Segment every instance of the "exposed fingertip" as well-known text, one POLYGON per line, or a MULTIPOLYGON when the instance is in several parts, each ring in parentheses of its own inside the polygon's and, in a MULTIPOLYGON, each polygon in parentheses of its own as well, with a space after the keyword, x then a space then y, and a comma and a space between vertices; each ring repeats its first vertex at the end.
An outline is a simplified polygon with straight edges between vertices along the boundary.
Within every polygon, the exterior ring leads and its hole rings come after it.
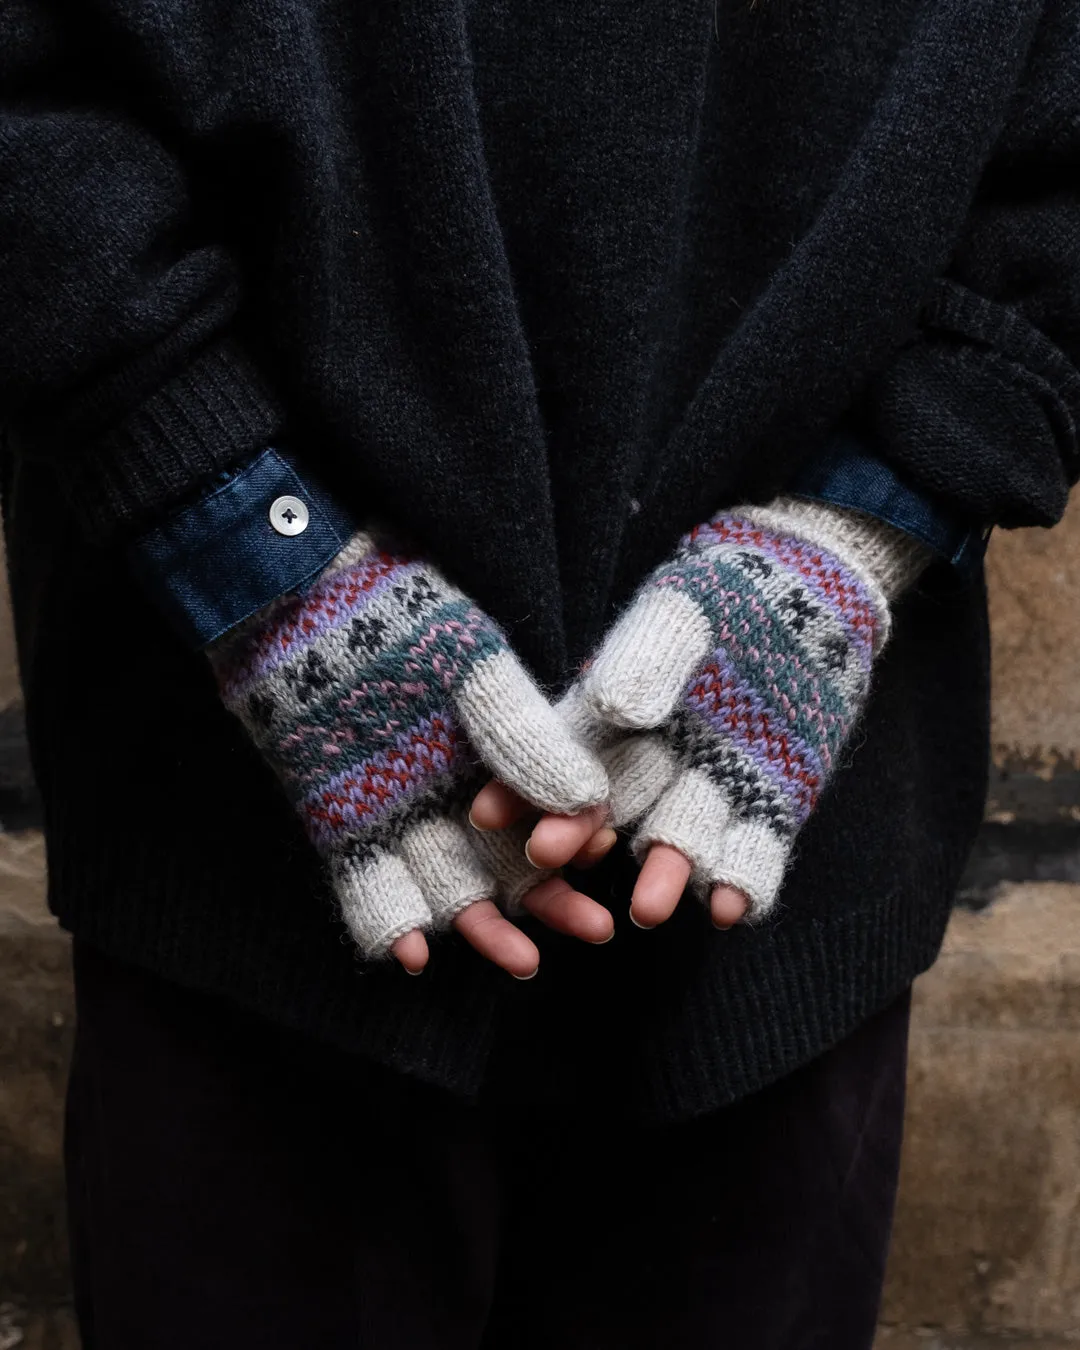
POLYGON ((635 916, 632 907, 629 911, 629 916, 632 923, 638 928, 644 930, 650 930, 658 925, 654 924, 646 924, 639 921, 635 916))
POLYGON ((527 860, 532 867, 538 870, 543 870, 540 864, 536 862, 531 853, 531 838, 524 844, 524 853, 527 860))
POLYGON ((614 927, 611 932, 605 937, 597 939, 589 939, 591 945, 605 945, 613 940, 615 933, 614 927))
POLYGON ((514 979, 523 982, 531 980, 538 974, 538 965, 528 974, 522 975, 511 973, 514 979))
POLYGON ((489 827, 478 822, 475 817, 473 808, 471 807, 467 817, 468 823, 471 827, 479 832, 489 832, 489 827))

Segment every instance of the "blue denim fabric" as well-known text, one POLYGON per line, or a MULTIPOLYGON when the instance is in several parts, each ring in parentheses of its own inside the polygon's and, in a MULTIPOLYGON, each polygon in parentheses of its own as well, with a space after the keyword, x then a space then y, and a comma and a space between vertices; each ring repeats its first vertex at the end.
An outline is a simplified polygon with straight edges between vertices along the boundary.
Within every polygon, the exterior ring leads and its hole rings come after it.
POLYGON ((962 519, 903 480, 889 465, 874 456, 856 436, 844 433, 834 437, 825 453, 803 467, 790 488, 794 495, 824 501, 837 506, 864 511, 919 539, 964 577, 979 569, 991 530, 962 519))
POLYGON ((350 517, 314 480, 305 476, 283 451, 271 447, 193 504, 182 509, 136 541, 128 554, 134 569, 187 643, 201 648, 279 596, 304 586, 338 553, 356 528, 350 517), (275 498, 284 495, 299 497, 309 508, 310 520, 306 530, 295 536, 281 536, 271 525, 268 512, 275 498))

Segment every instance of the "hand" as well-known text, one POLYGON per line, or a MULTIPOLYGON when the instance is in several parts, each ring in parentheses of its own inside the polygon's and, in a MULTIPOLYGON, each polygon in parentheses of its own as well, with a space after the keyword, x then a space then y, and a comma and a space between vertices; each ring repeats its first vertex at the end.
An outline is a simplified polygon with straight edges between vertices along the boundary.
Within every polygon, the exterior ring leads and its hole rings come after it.
MULTIPOLYGON (((544 815, 527 838, 528 856, 540 867, 556 869, 571 863, 585 869, 598 863, 617 842, 618 834, 607 822, 606 808, 594 808, 575 817, 544 815)), ((690 880, 693 865, 685 856, 666 844, 653 844, 648 851, 630 901, 630 918, 639 928, 654 928, 671 917, 690 880)), ((475 798, 469 820, 478 828, 489 831, 506 830, 533 813, 528 803, 500 783, 490 782, 475 798)), ((747 895, 734 887, 720 883, 712 888, 709 900, 712 922, 719 929, 727 930, 745 916, 750 905, 747 895)), ((577 900, 587 899, 562 882, 569 894, 577 900)), ((530 908, 530 895, 525 896, 524 905, 530 908)))
MULTIPOLYGON (((574 890, 551 870, 537 867, 528 857, 528 828, 523 825, 512 825, 498 832, 471 831, 474 844, 499 882, 499 901, 512 916, 528 912, 552 929, 594 944, 607 943, 615 932, 610 912, 594 900, 574 890)), ((533 943, 489 902, 481 902, 465 910, 453 924, 485 956, 519 978, 529 978, 536 972, 539 955, 533 943)), ((407 946, 394 950, 408 970, 413 968, 413 951, 417 960, 426 959, 426 942, 421 949, 422 934, 413 934, 406 940, 407 946)), ((533 809, 523 802, 523 810, 533 809)))
MULTIPOLYGON (((650 927, 670 916, 687 882, 707 901, 718 926, 766 916, 775 902, 795 837, 820 795, 867 696, 870 669, 889 632, 889 599, 925 566, 926 550, 881 522, 819 503, 783 502, 717 518, 685 539, 671 562, 656 570, 559 706, 565 721, 599 755, 609 774, 612 823, 635 825, 633 849, 644 865, 630 906, 633 920, 650 927)), ((529 851, 538 862, 555 863, 611 846, 585 824, 543 821, 534 834, 529 851)), ((472 819, 495 826, 514 818, 523 808, 499 786, 488 786, 474 805, 472 819)))
MULTIPOLYGON (((309 588, 282 597, 213 644, 208 651, 224 704, 237 716, 281 781, 327 866, 346 926, 365 955, 376 956, 393 949, 407 969, 421 970, 427 955, 423 932, 455 926, 475 947, 517 975, 535 971, 535 946, 496 912, 493 900, 520 889, 521 858, 470 830, 462 819, 477 761, 541 810, 572 814, 607 798, 607 779, 600 762, 572 735, 522 667, 496 625, 429 565, 380 550, 367 535, 357 535, 309 588)), ((600 932, 602 906, 570 904, 552 892, 531 901, 546 921, 583 936, 600 932)))
MULTIPOLYGON (((529 937, 506 918, 492 901, 479 901, 469 906, 453 920, 453 927, 484 957, 519 979, 530 979, 539 969, 539 951, 529 937)), ((547 926, 565 934, 596 945, 603 945, 614 936, 614 926, 609 911, 589 897, 574 891, 563 879, 555 877, 538 883, 522 902, 522 907, 547 926)), ((422 930, 414 930, 393 944, 391 952, 410 974, 420 974, 429 959, 428 946, 422 930)))
MULTIPOLYGON (((526 855, 527 833, 508 823, 509 828, 498 834, 478 834, 475 841, 500 881, 500 899, 515 913, 525 911, 554 930, 596 945, 608 942, 615 933, 610 911, 591 898, 573 890, 565 880, 533 865, 526 855)), ((466 907, 453 921, 453 927, 485 957, 519 979, 529 979, 538 971, 539 953, 534 943, 488 899, 466 907)), ((428 948, 423 933, 416 930, 395 942, 391 952, 410 973, 420 973, 428 959, 428 948)), ((521 804, 523 813, 533 809, 508 789, 502 790, 521 804)), ((572 817, 551 817, 562 820, 572 817)))

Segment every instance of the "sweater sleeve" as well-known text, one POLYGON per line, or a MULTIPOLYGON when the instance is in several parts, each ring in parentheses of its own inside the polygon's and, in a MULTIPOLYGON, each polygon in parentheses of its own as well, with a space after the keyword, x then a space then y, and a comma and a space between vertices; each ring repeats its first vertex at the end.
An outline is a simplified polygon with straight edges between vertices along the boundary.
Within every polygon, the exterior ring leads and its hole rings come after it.
POLYGON ((51 6, 40 0, 8 0, 0 9, 0 381, 0 414, 23 453, 47 460, 89 539, 104 540, 193 493, 204 481, 260 451, 283 429, 283 412, 237 328, 243 281, 228 250, 203 227, 177 147, 139 115, 134 89, 96 87, 75 7, 51 6))
POLYGON ((1061 517, 1070 487, 1080 475, 1080 4, 1047 5, 1043 29, 1010 121, 983 176, 969 219, 948 268, 926 300, 917 333, 886 369, 871 381, 858 410, 863 435, 879 454, 964 515, 985 525, 1051 525, 1061 517))

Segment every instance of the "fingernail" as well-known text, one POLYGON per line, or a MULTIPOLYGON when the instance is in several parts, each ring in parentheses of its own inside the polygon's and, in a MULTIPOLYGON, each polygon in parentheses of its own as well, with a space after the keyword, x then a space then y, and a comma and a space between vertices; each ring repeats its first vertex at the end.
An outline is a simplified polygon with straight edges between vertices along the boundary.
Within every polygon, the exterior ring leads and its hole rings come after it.
POLYGON ((614 929, 606 938, 594 940, 590 940, 591 945, 605 945, 614 939, 615 934, 614 929))
POLYGON ((467 816, 469 825, 479 832, 489 832, 487 827, 480 824, 475 820, 471 808, 467 816))
POLYGON ((650 930, 656 926, 655 924, 645 924, 638 921, 631 908, 629 912, 629 916, 633 924, 638 928, 644 930, 650 930))
POLYGON ((524 852, 527 860, 531 866, 538 870, 542 870, 541 865, 536 862, 532 856, 530 849, 531 839, 524 845, 524 852))
POLYGON ((533 979, 538 973, 538 967, 536 967, 529 975, 518 975, 514 974, 513 978, 520 981, 528 981, 533 979))
POLYGON ((715 921, 712 921, 712 925, 716 930, 724 932, 729 931, 734 925, 730 923, 719 923, 715 921))
POLYGON ((408 975, 413 977, 420 976, 423 972, 424 968, 422 967, 418 969, 411 969, 404 965, 403 968, 408 975))

